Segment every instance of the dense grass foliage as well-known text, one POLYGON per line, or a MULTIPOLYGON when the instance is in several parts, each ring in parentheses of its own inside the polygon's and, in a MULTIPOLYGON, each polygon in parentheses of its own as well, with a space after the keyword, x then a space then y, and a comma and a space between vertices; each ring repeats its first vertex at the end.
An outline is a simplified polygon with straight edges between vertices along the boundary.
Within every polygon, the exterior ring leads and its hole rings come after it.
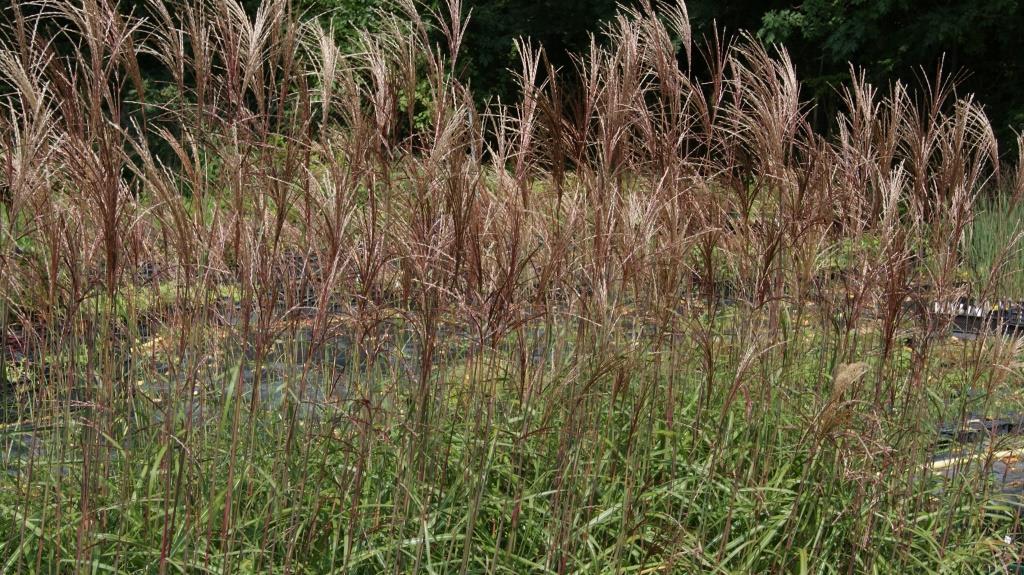
POLYGON ((0 39, 2 178, 0 250, 3 424, 0 428, 0 572, 438 573, 929 573, 1006 572, 1020 557, 1018 502, 990 472, 1020 459, 1012 435, 958 446, 940 442, 939 427, 1020 409, 1021 343, 998 337, 951 343, 947 317, 930 313, 930 302, 995 292, 1016 276, 1000 254, 1005 230, 974 199, 997 185, 1014 203, 1024 179, 1000 172, 995 138, 983 111, 939 76, 915 93, 898 83, 885 96, 856 76, 831 141, 812 131, 791 61, 751 40, 692 39, 684 5, 623 12, 573 68, 554 69, 541 49, 520 43, 522 99, 477 110, 471 88, 455 80, 466 21, 458 0, 426 23, 411 2, 396 5, 351 53, 339 50, 328 30, 295 19, 285 0, 268 0, 253 20, 234 1, 151 2, 143 20, 107 0, 14 2, 0 39), (157 58, 172 80, 156 92, 139 78, 139 58, 157 58))
POLYGON ((1024 300, 1024 254, 1021 240, 1024 235, 1024 206, 1015 198, 1002 194, 983 198, 977 202, 974 219, 968 237, 967 256, 969 279, 980 285, 988 285, 992 296, 1016 300, 1024 300))

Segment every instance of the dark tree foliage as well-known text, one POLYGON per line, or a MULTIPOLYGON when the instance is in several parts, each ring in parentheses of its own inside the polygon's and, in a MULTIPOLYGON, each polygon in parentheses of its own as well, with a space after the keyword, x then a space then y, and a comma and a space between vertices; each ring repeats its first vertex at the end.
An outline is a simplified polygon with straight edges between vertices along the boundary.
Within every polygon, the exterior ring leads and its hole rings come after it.
POLYGON ((514 39, 522 37, 543 46, 548 57, 555 68, 572 66, 571 54, 586 51, 592 34, 599 32, 601 23, 615 15, 617 0, 467 0, 465 6, 473 11, 467 31, 468 77, 482 97, 500 97, 507 101, 515 90, 511 75, 503 72, 507 70, 519 71, 519 60, 514 48, 514 39))
MULTIPOLYGON (((808 99, 815 103, 814 122, 825 130, 838 102, 837 87, 849 78, 850 65, 866 69, 869 79, 882 88, 897 78, 917 84, 933 77, 940 63, 946 73, 960 75, 960 94, 973 93, 986 107, 1006 152, 1016 130, 1024 126, 1024 92, 1018 88, 1024 81, 1024 12, 1018 0, 691 0, 687 2, 696 38, 717 28, 730 35, 745 29, 765 41, 785 45, 796 64, 808 99)), ((542 44, 555 67, 573 66, 570 54, 586 50, 592 34, 599 33, 603 21, 613 17, 618 3, 632 3, 636 0, 464 0, 464 9, 471 12, 461 70, 480 101, 496 98, 510 99, 516 87, 508 70, 519 70, 513 41, 520 36, 542 44)), ((321 17, 331 25, 340 44, 349 42, 357 28, 374 26, 374 10, 385 7, 388 0, 292 0, 298 12, 321 17)), ((241 0, 252 14, 261 0, 241 0)), ((436 7, 440 0, 423 0, 426 7, 436 7)), ((145 4, 140 0, 121 0, 122 4, 145 4)))
POLYGON ((1024 12, 1017 0, 806 0, 794 6, 765 10, 758 32, 763 40, 784 44, 794 57, 803 78, 820 107, 827 110, 835 101, 834 85, 849 77, 849 63, 864 68, 876 85, 884 86, 896 78, 918 82, 933 77, 940 64, 944 72, 960 76, 959 90, 961 94, 973 93, 986 107, 998 135, 1004 144, 1013 140, 1013 132, 1024 124, 1024 96, 1018 88, 1022 80, 1024 12))

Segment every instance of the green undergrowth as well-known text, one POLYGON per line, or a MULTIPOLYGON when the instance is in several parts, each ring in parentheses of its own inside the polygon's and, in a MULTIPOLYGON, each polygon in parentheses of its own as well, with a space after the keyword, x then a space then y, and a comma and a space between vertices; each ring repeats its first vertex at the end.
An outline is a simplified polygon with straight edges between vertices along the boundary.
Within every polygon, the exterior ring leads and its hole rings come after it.
POLYGON ((1004 193, 978 200, 970 235, 967 240, 966 258, 968 262, 967 270, 976 285, 990 285, 993 292, 1003 299, 1024 299, 1024 246, 1019 237, 1024 231, 1020 224, 1024 219, 1024 206, 1018 201, 1013 201, 1004 193))
MULTIPOLYGON (((410 369, 386 363, 336 374, 281 379, 282 401, 255 404, 244 374, 255 360, 223 360, 185 376, 173 389, 120 395, 117 408, 106 412, 83 405, 35 418, 36 425, 3 428, 5 474, 0 477, 0 552, 5 572, 57 573, 76 565, 94 572, 146 573, 163 561, 170 572, 368 573, 394 570, 428 572, 621 572, 724 573, 805 572, 993 573, 1010 559, 1015 549, 1002 540, 1015 529, 1014 508, 994 497, 982 469, 943 479, 922 468, 934 452, 935 430, 941 422, 968 408, 970 377, 949 357, 988 350, 985 343, 950 344, 927 367, 931 401, 896 402, 896 414, 879 408, 871 397, 891 384, 900 396, 915 370, 911 356, 901 352, 886 366, 867 359, 849 381, 826 330, 803 326, 785 343, 752 340, 739 319, 723 319, 710 326, 720 351, 709 366, 687 345, 661 346, 635 335, 599 336, 568 322, 514 335, 484 352, 467 340, 428 374, 431 392, 423 396, 410 369), (313 395, 320 398, 314 417, 297 415, 313 395), (340 385, 345 393, 312 395, 312 388, 340 385), (522 358, 537 343, 545 353, 522 358), (86 457, 100 472, 79 465, 86 457)), ((136 377, 165 377, 141 363, 134 368, 136 377)), ((1008 395, 1000 405, 979 406, 996 413, 1017 401, 1008 395)), ((205 349, 231 350, 230 343, 206 340, 205 349)))

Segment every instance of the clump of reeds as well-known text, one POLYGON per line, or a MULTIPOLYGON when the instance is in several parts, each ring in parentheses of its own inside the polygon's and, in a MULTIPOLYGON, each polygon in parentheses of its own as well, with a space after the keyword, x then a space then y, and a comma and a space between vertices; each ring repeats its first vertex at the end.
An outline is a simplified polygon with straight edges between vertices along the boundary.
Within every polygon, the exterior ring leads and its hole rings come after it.
MULTIPOLYGON (((382 9, 376 31, 360 33, 355 53, 342 52, 317 22, 300 20, 286 0, 267 0, 252 17, 235 1, 148 2, 125 14, 113 0, 13 2, 0 35, 0 183, 0 319, 4 331, 3 382, 12 405, 1 433, 0 546, 4 570, 45 573, 87 569, 244 572, 495 571, 989 572, 1012 561, 1018 517, 994 497, 987 458, 940 479, 927 470, 939 423, 1012 408, 1018 367, 1013 344, 945 344, 945 320, 906 304, 966 295, 963 239, 981 242, 974 198, 998 177, 997 146, 984 112, 939 71, 918 93, 898 83, 884 96, 854 71, 832 138, 811 129, 796 72, 785 51, 747 38, 694 40, 684 4, 624 8, 568 70, 551 67, 542 47, 521 40, 520 99, 479 108, 457 71, 468 15, 457 0, 431 14, 406 1, 382 9), (171 80, 154 86, 139 70, 155 60, 171 80)), ((978 293, 1004 284, 978 280, 978 293)))

